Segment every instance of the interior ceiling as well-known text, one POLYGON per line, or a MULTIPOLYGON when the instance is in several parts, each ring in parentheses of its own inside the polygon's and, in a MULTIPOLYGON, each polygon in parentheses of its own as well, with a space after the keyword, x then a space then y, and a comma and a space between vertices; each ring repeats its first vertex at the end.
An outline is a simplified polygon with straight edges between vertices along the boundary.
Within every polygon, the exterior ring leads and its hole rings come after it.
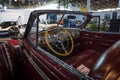
MULTIPOLYGON (((105 9, 108 8, 117 8, 118 6, 118 4, 119 0, 91 0, 91 10, 105 9)), ((87 4, 87 0, 79 0, 79 2, 82 6, 86 6, 87 4)))

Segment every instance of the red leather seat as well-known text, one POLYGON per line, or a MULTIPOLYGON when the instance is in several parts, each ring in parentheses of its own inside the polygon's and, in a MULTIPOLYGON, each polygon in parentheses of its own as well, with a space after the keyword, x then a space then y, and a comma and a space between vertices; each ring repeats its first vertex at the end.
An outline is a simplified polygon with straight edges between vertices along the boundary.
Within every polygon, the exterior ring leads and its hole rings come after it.
POLYGON ((92 70, 93 71, 91 76, 93 76, 95 78, 103 80, 113 80, 117 80, 119 74, 120 77, 120 68, 119 70, 120 66, 120 41, 119 41, 117 42, 104 52, 99 58, 96 62, 96 64, 94 64, 94 66, 92 70), (116 72, 113 73, 114 70, 116 72), (112 71, 112 74, 109 73, 111 73, 112 71), (110 74, 111 76, 109 76, 110 74), (109 78, 111 77, 111 79, 109 78))
POLYGON ((94 50, 87 50, 80 53, 76 56, 75 56, 68 60, 66 60, 67 63, 74 66, 76 68, 80 66, 82 64, 86 66, 86 67, 90 69, 90 73, 88 75, 93 77, 94 79, 103 80, 117 80, 119 78, 120 74, 120 68, 119 70, 120 66, 120 41, 117 42, 112 46, 109 48, 101 55, 97 52, 94 50))

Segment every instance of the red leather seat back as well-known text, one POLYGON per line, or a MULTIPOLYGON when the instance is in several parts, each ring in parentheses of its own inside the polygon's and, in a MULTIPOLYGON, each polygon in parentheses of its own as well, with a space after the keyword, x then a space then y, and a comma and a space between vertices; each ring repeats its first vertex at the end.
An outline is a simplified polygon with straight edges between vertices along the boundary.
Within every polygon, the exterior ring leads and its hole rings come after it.
MULTIPOLYGON (((103 79, 107 78, 105 77, 108 76, 111 71, 114 70, 116 70, 114 69, 115 67, 116 69, 117 70, 119 70, 118 73, 119 71, 119 75, 120 75, 120 69, 118 69, 120 67, 116 67, 119 65, 116 64, 120 64, 120 41, 117 42, 108 49, 100 56, 95 65, 93 68, 92 72, 93 70, 93 72, 92 76, 96 78, 103 79)), ((116 75, 118 75, 117 73, 116 75)), ((113 78, 112 80, 114 80, 113 78)))

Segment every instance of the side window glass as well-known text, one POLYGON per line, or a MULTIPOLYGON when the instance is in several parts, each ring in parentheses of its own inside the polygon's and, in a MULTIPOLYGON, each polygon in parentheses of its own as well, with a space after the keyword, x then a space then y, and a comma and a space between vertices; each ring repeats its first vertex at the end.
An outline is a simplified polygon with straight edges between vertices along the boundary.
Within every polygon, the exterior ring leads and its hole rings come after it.
POLYGON ((37 33, 36 35, 37 25, 37 19, 35 19, 32 26, 30 33, 30 38, 31 42, 35 45, 36 43, 36 39, 37 33))
POLYGON ((91 20, 87 25, 85 29, 87 30, 94 31, 99 31, 99 26, 98 21, 96 17, 92 18, 91 20))
POLYGON ((101 22, 100 20, 100 16, 94 16, 91 20, 87 25, 85 29, 87 30, 94 31, 107 32, 109 31, 109 24, 104 18, 101 22))

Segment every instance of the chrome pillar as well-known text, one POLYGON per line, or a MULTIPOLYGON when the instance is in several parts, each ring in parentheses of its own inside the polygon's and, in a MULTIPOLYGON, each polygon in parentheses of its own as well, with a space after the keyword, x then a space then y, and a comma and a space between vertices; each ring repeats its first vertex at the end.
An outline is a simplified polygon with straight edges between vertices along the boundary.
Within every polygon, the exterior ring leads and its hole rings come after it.
POLYGON ((91 8, 90 6, 91 4, 91 0, 87 0, 87 12, 90 12, 91 8))

